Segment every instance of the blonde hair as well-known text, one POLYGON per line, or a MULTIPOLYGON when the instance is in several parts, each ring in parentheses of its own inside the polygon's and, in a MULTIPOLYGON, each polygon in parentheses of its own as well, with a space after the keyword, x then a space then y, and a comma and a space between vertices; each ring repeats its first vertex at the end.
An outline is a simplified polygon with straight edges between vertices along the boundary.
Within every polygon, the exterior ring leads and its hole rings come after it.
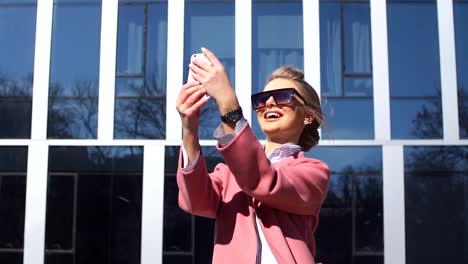
POLYGON ((306 125, 300 136, 299 143, 303 151, 309 151, 313 146, 317 145, 320 139, 318 129, 324 120, 319 97, 314 88, 304 80, 304 73, 300 70, 290 65, 286 65, 277 69, 271 74, 267 80, 268 83, 276 79, 286 79, 295 83, 299 89, 298 92, 302 95, 305 100, 304 108, 307 114, 313 117, 312 123, 306 125))

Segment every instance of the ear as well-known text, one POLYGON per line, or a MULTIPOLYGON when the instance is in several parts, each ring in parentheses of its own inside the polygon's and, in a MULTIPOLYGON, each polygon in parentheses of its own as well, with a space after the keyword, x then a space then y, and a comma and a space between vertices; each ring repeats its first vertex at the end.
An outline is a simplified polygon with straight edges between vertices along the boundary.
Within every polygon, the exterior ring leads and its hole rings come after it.
POLYGON ((314 119, 311 115, 307 115, 304 120, 304 125, 308 125, 311 124, 314 119))

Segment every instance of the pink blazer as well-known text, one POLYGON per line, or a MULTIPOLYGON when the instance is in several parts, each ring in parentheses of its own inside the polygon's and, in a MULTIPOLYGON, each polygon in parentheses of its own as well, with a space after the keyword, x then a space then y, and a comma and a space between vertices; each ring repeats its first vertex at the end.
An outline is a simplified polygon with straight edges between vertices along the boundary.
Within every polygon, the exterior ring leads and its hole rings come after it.
POLYGON ((276 259, 280 264, 303 263, 314 263, 315 247, 314 232, 318 224, 319 211, 327 193, 329 182, 329 170, 327 165, 322 161, 305 157, 304 152, 286 158, 272 165, 265 155, 263 147, 257 139, 250 127, 246 125, 226 147, 217 147, 226 162, 218 164, 212 173, 208 173, 202 153, 195 167, 189 171, 182 171, 183 157, 179 155, 179 166, 177 174, 177 182, 179 189, 178 199, 180 208, 192 214, 216 219, 213 263, 232 264, 255 263, 257 251, 257 236, 255 226, 254 209, 257 214, 261 228, 276 259))

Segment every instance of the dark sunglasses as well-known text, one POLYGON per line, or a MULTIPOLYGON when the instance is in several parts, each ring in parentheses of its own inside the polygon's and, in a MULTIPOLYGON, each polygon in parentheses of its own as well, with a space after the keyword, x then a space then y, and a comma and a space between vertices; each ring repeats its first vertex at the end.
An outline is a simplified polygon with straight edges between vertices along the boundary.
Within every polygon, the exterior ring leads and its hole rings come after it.
POLYGON ((290 105, 294 97, 299 100, 300 103, 305 104, 305 99, 300 95, 296 89, 292 88, 283 88, 279 89, 273 90, 257 93, 251 96, 252 105, 255 110, 266 107, 266 103, 271 96, 277 105, 290 105))

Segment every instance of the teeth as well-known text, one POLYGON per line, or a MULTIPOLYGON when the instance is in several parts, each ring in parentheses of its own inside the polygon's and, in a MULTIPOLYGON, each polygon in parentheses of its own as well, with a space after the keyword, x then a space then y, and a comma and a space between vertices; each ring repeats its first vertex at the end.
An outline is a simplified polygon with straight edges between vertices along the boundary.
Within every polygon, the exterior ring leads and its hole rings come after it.
POLYGON ((279 114, 274 112, 271 112, 267 114, 266 117, 269 118, 278 118, 281 116, 279 114))

